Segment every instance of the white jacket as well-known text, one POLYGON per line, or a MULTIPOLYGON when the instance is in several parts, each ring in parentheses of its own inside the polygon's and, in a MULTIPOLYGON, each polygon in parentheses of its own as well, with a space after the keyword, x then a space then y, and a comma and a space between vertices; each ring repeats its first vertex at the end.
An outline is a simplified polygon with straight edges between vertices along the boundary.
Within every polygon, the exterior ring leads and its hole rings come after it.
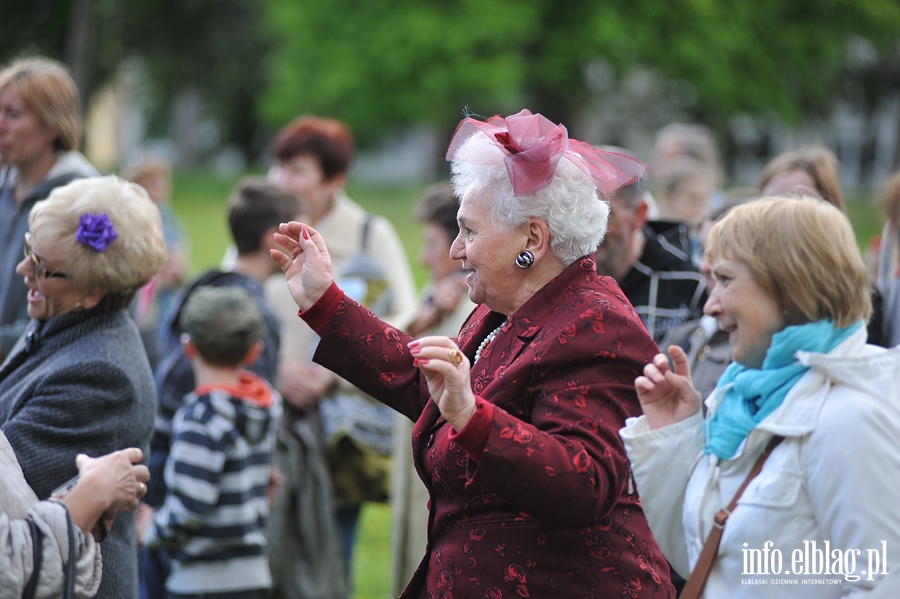
MULTIPOLYGON (((798 352, 797 358, 810 368, 775 411, 750 432, 732 459, 721 461, 702 452, 701 415, 661 429, 649 430, 645 417, 629 419, 620 433, 630 458, 644 510, 660 548, 678 573, 687 577, 698 558, 716 512, 728 504, 773 434, 786 439, 772 452, 759 475, 748 486, 725 526, 717 558, 705 588, 704 598, 845 598, 883 583, 877 596, 900 597, 900 474, 900 347, 888 351, 865 344, 866 333, 863 328, 826 355, 798 352), (814 562, 816 556, 828 556, 829 571, 814 562), (886 554, 886 563, 875 563, 886 554)), ((706 402, 713 413, 723 390, 716 390, 706 402)))

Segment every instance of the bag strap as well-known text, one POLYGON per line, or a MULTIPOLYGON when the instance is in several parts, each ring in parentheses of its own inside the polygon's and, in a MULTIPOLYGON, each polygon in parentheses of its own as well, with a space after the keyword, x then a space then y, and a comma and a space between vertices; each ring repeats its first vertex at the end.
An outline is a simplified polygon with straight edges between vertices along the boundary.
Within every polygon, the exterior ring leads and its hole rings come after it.
MULTIPOLYGON (((77 560, 76 545, 76 538, 73 521, 67 509, 65 510, 67 525, 68 549, 68 560, 65 567, 65 573, 63 593, 63 599, 74 599, 75 595, 74 590, 76 574, 76 564, 77 560)), ((101 521, 103 516, 101 514, 101 521)))
POLYGON ((716 558, 725 523, 737 505, 738 501, 748 485, 759 473, 772 451, 785 437, 779 436, 773 436, 759 457, 727 507, 720 510, 714 516, 713 528, 702 549, 699 558, 680 595, 680 599, 698 599, 702 593, 716 558))
POLYGON ((43 537, 41 532, 31 516, 28 516, 27 521, 32 539, 32 543, 33 565, 32 572, 27 584, 23 590, 23 599, 34 599, 38 583, 39 575, 42 564, 43 537))
POLYGON ((368 241, 370 226, 374 218, 374 215, 370 213, 366 213, 361 232, 361 236, 360 251, 364 252, 368 251, 368 241))

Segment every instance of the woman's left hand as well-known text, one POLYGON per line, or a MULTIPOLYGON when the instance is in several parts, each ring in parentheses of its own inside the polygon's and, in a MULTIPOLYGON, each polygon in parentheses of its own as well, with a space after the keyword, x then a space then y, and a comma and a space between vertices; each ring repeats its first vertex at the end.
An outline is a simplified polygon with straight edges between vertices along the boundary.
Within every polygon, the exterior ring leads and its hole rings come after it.
POLYGON ((469 372, 469 361, 452 340, 446 337, 428 336, 410 342, 409 347, 416 364, 425 376, 431 396, 444 417, 457 431, 461 431, 470 420, 476 409, 475 395, 472 393, 469 372))

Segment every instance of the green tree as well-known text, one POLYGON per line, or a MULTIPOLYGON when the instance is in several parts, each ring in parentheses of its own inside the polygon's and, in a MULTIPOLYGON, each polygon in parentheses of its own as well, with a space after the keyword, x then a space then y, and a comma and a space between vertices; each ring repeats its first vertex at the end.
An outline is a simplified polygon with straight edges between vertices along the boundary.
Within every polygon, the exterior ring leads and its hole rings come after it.
POLYGON ((364 142, 401 125, 429 123, 452 127, 466 108, 476 113, 483 111, 512 110, 525 103, 527 64, 521 49, 539 34, 538 15, 539 3, 532 0, 474 0, 440 1, 398 0, 391 2, 370 2, 355 0, 335 0, 325 3, 298 3, 291 0, 267 0, 266 26, 278 43, 270 58, 270 83, 262 102, 264 119, 272 125, 282 124, 298 114, 309 112, 344 119, 364 142))
POLYGON ((377 2, 342 0, 313 4, 282 0, 267 0, 266 24, 276 43, 270 60, 271 78, 262 103, 264 121, 274 125, 306 111, 343 117, 363 137, 377 135, 399 124, 430 123, 443 127, 458 119, 462 107, 489 114, 514 110, 526 105, 558 120, 568 121, 587 101, 584 68, 601 57, 621 74, 636 66, 650 67, 670 79, 687 82, 696 99, 693 108, 698 119, 720 122, 739 112, 771 113, 791 122, 808 113, 828 109, 832 97, 840 91, 848 39, 862 35, 881 50, 895 41, 900 19, 900 4, 889 0, 762 0, 754 3, 716 0, 567 0, 448 0, 377 2))
POLYGON ((116 0, 82 0, 70 1, 37 0, 33 2, 0 2, 0 61, 4 62, 21 55, 42 54, 68 63, 84 99, 129 60, 138 57, 149 75, 152 100, 151 128, 154 135, 172 135, 170 114, 173 101, 182 89, 191 88, 199 92, 206 108, 223 128, 224 141, 237 143, 250 155, 261 151, 260 126, 256 101, 266 84, 265 59, 269 45, 261 38, 259 26, 263 5, 259 0, 143 0, 139 2, 123 2, 116 0))

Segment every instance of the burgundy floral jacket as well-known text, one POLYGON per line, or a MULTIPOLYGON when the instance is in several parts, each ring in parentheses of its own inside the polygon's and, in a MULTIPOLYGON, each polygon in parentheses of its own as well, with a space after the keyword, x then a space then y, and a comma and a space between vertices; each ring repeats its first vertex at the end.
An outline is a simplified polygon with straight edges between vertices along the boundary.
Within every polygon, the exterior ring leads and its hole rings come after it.
MULTIPOLYGON (((441 416, 406 347, 411 337, 385 324, 334 286, 302 317, 322 336, 315 360, 416 421, 411 438, 417 471, 431 492, 427 553, 402 597, 459 598, 541 597, 546 598, 674 598, 666 563, 653 538, 632 485, 629 464, 618 433, 627 418, 641 413, 632 382, 659 350, 613 279, 597 275, 592 255, 574 263, 525 303, 483 352, 470 374, 479 409, 468 425, 457 433, 441 416)), ((479 305, 461 329, 457 343, 472 362, 477 345, 506 318, 479 305)))

